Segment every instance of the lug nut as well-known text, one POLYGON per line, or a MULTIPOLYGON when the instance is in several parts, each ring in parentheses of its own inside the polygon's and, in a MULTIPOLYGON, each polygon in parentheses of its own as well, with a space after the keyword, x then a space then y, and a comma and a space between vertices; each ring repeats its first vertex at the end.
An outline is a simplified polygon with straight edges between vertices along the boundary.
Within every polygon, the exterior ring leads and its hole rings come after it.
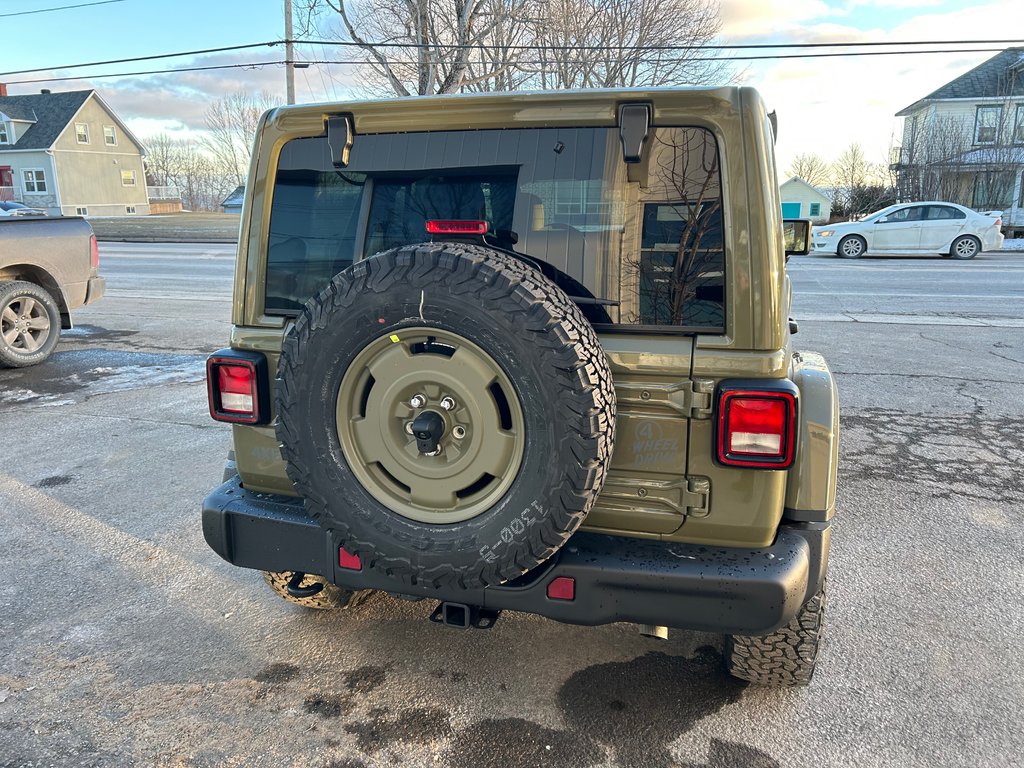
POLYGON ((413 433, 413 423, 414 422, 410 421, 405 423, 404 428, 406 433, 410 435, 414 434, 413 433))
POLYGON ((463 439, 466 435, 466 429, 460 425, 456 425, 452 430, 452 434, 455 439, 463 439))
POLYGON ((419 408, 423 407, 426 403, 426 399, 424 395, 420 394, 415 394, 411 399, 409 403, 412 408, 419 408))
POLYGON ((456 405, 454 399, 446 395, 440 402, 440 407, 446 411, 450 411, 454 409, 456 405))

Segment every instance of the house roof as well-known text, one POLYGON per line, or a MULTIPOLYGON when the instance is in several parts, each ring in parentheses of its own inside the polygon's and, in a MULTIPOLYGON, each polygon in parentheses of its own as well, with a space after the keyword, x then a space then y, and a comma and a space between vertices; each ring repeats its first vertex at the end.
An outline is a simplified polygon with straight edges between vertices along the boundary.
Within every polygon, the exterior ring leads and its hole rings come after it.
POLYGON ((831 205, 831 198, 823 192, 797 176, 793 176, 785 182, 780 185, 780 190, 788 185, 797 184, 809 190, 820 198, 821 201, 831 205))
POLYGON ((12 149, 46 149, 50 148, 93 91, 88 90, 41 94, 19 95, 0 97, 0 111, 14 119, 35 120, 34 124, 18 138, 12 149))
POLYGON ((1016 97, 1024 95, 1024 47, 1012 47, 1001 52, 964 74, 942 86, 928 95, 896 113, 896 116, 904 116, 929 102, 953 99, 1016 97))
POLYGON ((241 206, 243 203, 245 189, 244 185, 240 185, 222 201, 221 206, 241 206))

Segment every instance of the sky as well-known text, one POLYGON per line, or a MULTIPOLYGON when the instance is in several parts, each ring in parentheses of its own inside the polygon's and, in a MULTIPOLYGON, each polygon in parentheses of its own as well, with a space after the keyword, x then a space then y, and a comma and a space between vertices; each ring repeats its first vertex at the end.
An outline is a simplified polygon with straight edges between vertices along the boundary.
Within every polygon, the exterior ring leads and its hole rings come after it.
MULTIPOLYGON (((186 66, 207 66, 283 59, 283 48, 265 48, 59 71, 61 65, 271 41, 283 38, 283 0, 121 0, 45 13, 9 15, 97 0, 0 0, 0 82, 8 82, 10 94, 95 88, 141 140, 159 132, 188 137, 203 129, 203 115, 211 101, 238 90, 269 91, 283 98, 285 77, 282 66, 100 78, 82 76, 186 66), (22 83, 18 81, 59 76, 76 76, 71 81, 22 83), (41 68, 47 71, 20 75, 14 71, 41 68)), ((859 143, 870 161, 884 164, 901 122, 894 113, 994 55, 995 50, 956 53, 735 62, 735 81, 758 88, 771 108, 778 112, 779 134, 776 151, 782 175, 798 153, 817 153, 830 162, 852 143, 859 143)), ((719 42, 731 44, 884 41, 1024 40, 1024 2, 1020 0, 796 0, 721 0, 719 42)), ((315 66, 295 72, 299 102, 349 99, 360 75, 354 66, 315 66)), ((1003 48, 1009 45, 940 45, 944 48, 1003 48)), ((299 55, 319 59, 325 52, 318 46, 299 55)), ((760 51, 738 51, 736 57, 760 51)))

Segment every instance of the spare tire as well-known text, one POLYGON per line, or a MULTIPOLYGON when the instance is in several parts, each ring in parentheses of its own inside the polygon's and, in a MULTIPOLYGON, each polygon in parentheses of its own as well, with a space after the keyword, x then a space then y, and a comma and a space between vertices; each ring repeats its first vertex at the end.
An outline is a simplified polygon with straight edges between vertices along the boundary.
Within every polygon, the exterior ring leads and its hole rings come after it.
POLYGON ((544 562, 578 529, 600 491, 611 459, 615 425, 614 389, 608 363, 594 331, 575 304, 551 280, 513 256, 476 245, 427 242, 386 251, 351 266, 308 303, 284 342, 276 386, 277 433, 289 475, 311 515, 364 565, 406 583, 473 588, 505 582, 544 562))

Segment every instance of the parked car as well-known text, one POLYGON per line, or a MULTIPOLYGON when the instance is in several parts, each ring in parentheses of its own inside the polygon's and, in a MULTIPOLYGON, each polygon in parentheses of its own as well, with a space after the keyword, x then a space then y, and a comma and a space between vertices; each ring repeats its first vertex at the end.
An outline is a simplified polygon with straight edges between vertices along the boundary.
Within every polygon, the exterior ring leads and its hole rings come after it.
POLYGON ((62 328, 71 328, 71 311, 102 298, 106 283, 99 273, 99 255, 96 239, 88 222, 78 217, 57 217, 37 218, 8 216, 0 222, 0 367, 23 367, 40 363, 52 353, 57 344, 62 328))
POLYGON ((9 216, 47 216, 45 209, 29 207, 19 202, 9 201, 0 201, 0 211, 9 216))
POLYGON ((960 205, 945 202, 929 201, 916 203, 893 205, 871 214, 858 221, 830 224, 812 229, 813 251, 820 253, 833 253, 846 258, 857 258, 871 252, 900 253, 936 253, 962 259, 972 259, 980 252, 1000 249, 1003 242, 1001 212, 979 213, 960 205))

